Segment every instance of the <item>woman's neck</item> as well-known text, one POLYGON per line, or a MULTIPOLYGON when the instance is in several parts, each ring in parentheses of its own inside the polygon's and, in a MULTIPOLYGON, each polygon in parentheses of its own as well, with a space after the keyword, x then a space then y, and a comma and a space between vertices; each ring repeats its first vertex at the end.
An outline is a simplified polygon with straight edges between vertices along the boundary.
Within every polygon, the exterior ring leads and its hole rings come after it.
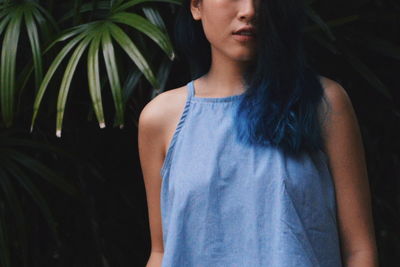
POLYGON ((200 81, 200 87, 204 88, 203 93, 208 94, 212 91, 214 95, 233 95, 238 94, 243 92, 244 88, 243 74, 244 70, 247 65, 247 61, 234 61, 227 57, 214 53, 209 71, 199 79, 200 81))

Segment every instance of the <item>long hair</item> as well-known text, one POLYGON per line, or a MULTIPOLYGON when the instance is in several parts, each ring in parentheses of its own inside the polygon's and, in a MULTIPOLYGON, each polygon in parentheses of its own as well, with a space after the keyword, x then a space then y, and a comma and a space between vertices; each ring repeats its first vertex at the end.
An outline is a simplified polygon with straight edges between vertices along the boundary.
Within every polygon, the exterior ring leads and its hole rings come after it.
MULTIPOLYGON (((273 0, 271 1, 261 1, 256 11, 257 13, 255 24, 257 28, 256 49, 256 55, 244 73, 243 78, 246 88, 245 94, 235 111, 236 118, 234 121, 237 137, 241 141, 253 144, 274 146, 282 149, 286 152, 295 154, 303 152, 325 151, 321 123, 318 113, 318 107, 321 101, 325 101, 321 82, 318 74, 306 63, 306 56, 303 45, 305 18, 305 6, 302 0, 273 0)), ((209 70, 211 62, 211 51, 210 44, 206 38, 201 22, 193 19, 190 10, 190 0, 184 0, 175 22, 174 40, 178 55, 182 53, 189 63, 192 72, 192 76, 197 77, 205 73, 209 70)))

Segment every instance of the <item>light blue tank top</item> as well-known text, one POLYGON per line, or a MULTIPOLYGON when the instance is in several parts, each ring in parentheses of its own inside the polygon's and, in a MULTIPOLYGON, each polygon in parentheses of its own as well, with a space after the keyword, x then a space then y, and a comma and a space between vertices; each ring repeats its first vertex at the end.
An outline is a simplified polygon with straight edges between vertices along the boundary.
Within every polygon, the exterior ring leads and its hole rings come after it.
POLYGON ((314 154, 304 154, 294 157, 271 147, 252 145, 244 145, 236 141, 233 128, 233 113, 244 93, 226 97, 214 98, 196 97, 193 80, 186 85, 188 92, 185 106, 170 143, 160 172, 162 179, 160 199, 164 248, 162 267, 342 267, 337 223, 335 190, 326 156, 322 151, 314 154))

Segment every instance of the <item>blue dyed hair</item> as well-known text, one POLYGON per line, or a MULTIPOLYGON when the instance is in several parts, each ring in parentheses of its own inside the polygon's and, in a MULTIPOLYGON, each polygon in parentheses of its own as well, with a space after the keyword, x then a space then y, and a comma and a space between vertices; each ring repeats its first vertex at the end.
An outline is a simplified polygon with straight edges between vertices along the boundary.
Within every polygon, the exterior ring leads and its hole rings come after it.
MULTIPOLYGON (((245 96, 241 100, 236 111, 235 127, 237 136, 241 141, 254 144, 276 146, 288 153, 297 154, 303 152, 325 151, 321 123, 318 113, 319 105, 324 98, 320 76, 307 64, 303 43, 303 28, 305 24, 304 2, 300 0, 276 0, 274 1, 261 1, 257 9, 257 14, 255 24, 257 28, 257 36, 256 55, 243 74, 246 90, 245 96)), ((184 0, 175 22, 174 38, 178 54, 182 53, 189 63, 193 76, 197 77, 202 75, 209 70, 211 62, 211 51, 210 44, 204 33, 201 22, 193 19, 190 10, 190 0, 184 0)))

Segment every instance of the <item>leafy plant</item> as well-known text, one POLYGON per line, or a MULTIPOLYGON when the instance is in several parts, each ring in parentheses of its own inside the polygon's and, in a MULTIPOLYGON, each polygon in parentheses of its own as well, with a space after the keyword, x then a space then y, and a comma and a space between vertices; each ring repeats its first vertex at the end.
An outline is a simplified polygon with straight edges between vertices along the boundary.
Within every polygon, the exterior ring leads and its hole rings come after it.
MULTIPOLYGON (((139 15, 126 12, 127 9, 143 2, 152 2, 152 0, 135 0, 137 1, 120 2, 109 7, 110 9, 109 15, 104 19, 80 25, 68 30, 49 47, 48 50, 57 42, 71 39, 58 55, 51 65, 41 85, 37 96, 35 100, 31 131, 36 117, 41 100, 49 82, 55 71, 69 51, 76 46, 66 68, 61 85, 57 105, 57 121, 56 132, 57 136, 61 137, 62 122, 66 100, 72 77, 76 68, 77 64, 86 48, 89 47, 87 62, 87 68, 90 93, 95 113, 101 129, 105 127, 104 115, 102 105, 100 79, 98 54, 101 46, 108 77, 113 95, 116 111, 116 118, 113 126, 118 125, 122 128, 124 123, 122 93, 113 43, 113 39, 119 44, 136 65, 153 87, 158 88, 159 85, 149 65, 140 52, 138 48, 125 32, 116 24, 125 24, 145 34, 160 46, 159 47, 173 60, 174 54, 169 38, 162 30, 144 18, 139 15)), ((89 11, 88 6, 82 6, 81 12, 89 11)), ((107 3, 100 1, 99 6, 105 8, 107 3)), ((180 3, 174 0, 164 0, 162 2, 180 3)))
MULTIPOLYGON (((155 89, 165 84, 171 60, 175 57, 162 17, 156 8, 145 6, 141 9, 146 17, 129 11, 138 5, 155 2, 179 4, 179 1, 169 0, 97 1, 82 4, 76 0, 73 8, 67 8, 63 16, 57 21, 50 15, 51 11, 52 1, 22 1, 0 1, 0 38, 1 43, 0 74, 0 107, 1 119, 4 123, 0 128, 15 126, 14 115, 21 115, 15 107, 17 96, 21 97, 24 89, 35 89, 34 111, 31 126, 32 131, 41 102, 51 80, 67 58, 67 64, 61 81, 57 102, 57 136, 61 136, 61 127, 67 98, 72 80, 78 68, 78 64, 86 53, 85 61, 89 88, 94 112, 101 128, 105 126, 105 122, 101 94, 105 80, 109 81, 116 112, 114 126, 118 125, 122 128, 124 124, 124 110, 131 94, 142 74, 155 89), (162 60, 161 67, 156 76, 143 52, 148 44, 142 35, 159 47, 167 55, 168 61, 162 60), (120 50, 137 66, 130 70, 123 84, 120 79, 121 67, 118 56, 120 50), (101 59, 104 63, 106 76, 101 76, 101 59), (34 73, 34 86, 27 82, 34 73), (78 20, 79 15, 85 15, 85 23, 78 20), (60 32, 58 28, 66 25, 66 29, 60 32), (43 68, 49 64, 47 71, 43 74, 43 68), (132 37, 136 37, 141 43, 134 42, 132 37), (30 47, 30 53, 25 48, 30 47), (56 50, 56 56, 52 58, 56 50), (18 60, 25 58, 29 60, 18 60)), ((36 152, 41 151, 49 155, 59 155, 64 153, 60 149, 33 141, 26 137, 19 137, 3 129, 0 138, 0 265, 6 267, 16 264, 14 257, 18 253, 23 266, 30 266, 30 248, 29 222, 26 199, 31 198, 41 212, 51 231, 56 244, 60 244, 58 224, 50 207, 43 188, 43 183, 36 180, 41 178, 68 195, 77 197, 78 189, 43 163, 43 154, 36 152)), ((90 214, 91 225, 95 228, 95 221, 89 189, 79 189, 87 195, 81 199, 90 214)), ((80 157, 68 155, 69 159, 76 164, 80 187, 85 184, 80 157)), ((97 231, 93 230, 94 239, 101 240, 97 231)), ((90 175, 96 177, 102 176, 91 169, 90 175)), ((106 258, 102 256, 105 263, 106 258)))
POLYGON ((70 196, 77 197, 77 189, 64 178, 52 171, 49 167, 42 163, 27 151, 35 151, 39 150, 46 153, 56 153, 58 156, 67 154, 55 147, 49 146, 30 140, 25 137, 21 137, 14 131, 3 131, 0 135, 0 206, 1 210, 0 227, 0 245, 1 251, 0 258, 1 266, 7 267, 11 266, 11 260, 10 251, 12 251, 10 241, 14 239, 9 236, 11 225, 15 225, 15 231, 17 239, 13 243, 17 244, 20 250, 24 266, 28 266, 28 246, 26 208, 21 201, 23 196, 28 195, 37 205, 46 220, 56 242, 59 243, 57 224, 45 198, 38 187, 35 182, 36 177, 44 180, 58 189, 70 196), (20 189, 25 191, 21 193, 20 189))
POLYGON ((0 66, 0 78, 2 90, 0 90, 0 97, 1 101, 0 110, 2 115, 2 119, 7 127, 11 127, 14 110, 14 99, 17 92, 16 79, 16 63, 18 46, 21 30, 21 24, 24 24, 29 40, 32 52, 34 67, 36 87, 42 80, 42 60, 41 43, 39 37, 39 29, 42 34, 50 32, 49 28, 54 22, 50 15, 43 8, 33 1, 25 1, 21 3, 16 3, 13 1, 2 1, 0 7, 0 36, 4 34, 1 51, 0 66))
MULTIPOLYGON (((340 36, 341 43, 337 43, 338 39, 332 29, 336 27, 344 26, 347 24, 357 22, 361 17, 360 15, 356 14, 340 18, 336 18, 325 22, 312 7, 311 3, 315 1, 309 1, 309 5, 307 7, 307 14, 310 20, 316 24, 308 26, 305 30, 313 40, 319 43, 323 47, 335 54, 344 54, 346 58, 354 69, 367 80, 372 87, 376 89, 385 97, 391 101, 392 97, 390 91, 387 87, 368 66, 359 59, 355 53, 351 52, 348 48, 349 44, 345 44, 344 40, 352 40, 354 37, 354 32, 349 33, 352 35, 340 36), (322 31, 328 40, 324 39, 324 37, 315 33, 315 32, 322 31)), ((376 46, 366 46, 380 52, 387 54, 390 54, 390 56, 399 57, 400 51, 400 47, 386 40, 381 40, 374 36, 376 46)), ((363 35, 360 31, 356 36, 359 38, 370 39, 372 37, 367 34, 363 35)))

